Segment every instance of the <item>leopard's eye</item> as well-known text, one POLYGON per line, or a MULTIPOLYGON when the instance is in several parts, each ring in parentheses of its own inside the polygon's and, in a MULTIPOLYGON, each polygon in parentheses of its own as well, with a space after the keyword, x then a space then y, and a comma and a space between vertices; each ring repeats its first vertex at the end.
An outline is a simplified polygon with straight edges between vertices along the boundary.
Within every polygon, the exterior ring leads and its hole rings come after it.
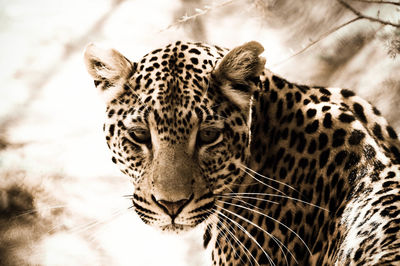
POLYGON ((213 143, 218 140, 221 135, 221 129, 215 128, 204 128, 206 129, 201 129, 198 134, 198 143, 201 145, 207 145, 213 143))
POLYGON ((140 144, 149 144, 151 141, 151 135, 149 130, 148 129, 140 128, 133 128, 128 131, 130 137, 136 142, 140 144))

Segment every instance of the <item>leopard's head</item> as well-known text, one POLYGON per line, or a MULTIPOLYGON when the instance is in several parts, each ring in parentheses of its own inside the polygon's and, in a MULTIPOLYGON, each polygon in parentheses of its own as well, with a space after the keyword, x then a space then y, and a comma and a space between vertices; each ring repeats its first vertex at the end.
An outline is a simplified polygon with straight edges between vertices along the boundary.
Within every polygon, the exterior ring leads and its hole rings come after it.
POLYGON ((104 127, 107 143, 113 154, 112 161, 120 167, 121 171, 132 179, 135 187, 132 197, 134 207, 141 219, 146 223, 166 231, 180 231, 192 228, 206 220, 216 209, 215 202, 222 191, 231 191, 242 175, 241 166, 247 163, 249 155, 251 112, 251 95, 257 88, 257 80, 264 67, 265 59, 259 56, 264 49, 259 43, 249 42, 230 51, 217 47, 196 43, 184 43, 178 42, 146 54, 139 63, 132 62, 115 50, 101 48, 92 44, 88 45, 85 52, 85 61, 87 68, 106 103, 106 118, 104 127))

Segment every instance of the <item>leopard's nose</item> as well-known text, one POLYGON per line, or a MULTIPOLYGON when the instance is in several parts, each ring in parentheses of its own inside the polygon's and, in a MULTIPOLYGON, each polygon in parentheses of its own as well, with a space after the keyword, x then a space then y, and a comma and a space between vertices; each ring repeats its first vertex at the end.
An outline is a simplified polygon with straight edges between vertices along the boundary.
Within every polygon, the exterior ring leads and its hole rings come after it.
POLYGON ((170 201, 161 199, 157 200, 153 195, 152 197, 154 202, 166 213, 173 219, 174 218, 183 210, 185 206, 187 206, 192 199, 193 197, 193 195, 192 195, 187 199, 183 199, 174 201, 170 201))

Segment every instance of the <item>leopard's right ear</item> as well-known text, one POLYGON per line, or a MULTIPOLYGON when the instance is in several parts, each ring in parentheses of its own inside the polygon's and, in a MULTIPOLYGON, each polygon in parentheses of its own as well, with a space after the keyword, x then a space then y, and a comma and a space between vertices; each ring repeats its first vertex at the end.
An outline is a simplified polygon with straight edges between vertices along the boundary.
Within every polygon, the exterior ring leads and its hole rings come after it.
POLYGON ((87 70, 94 80, 94 85, 98 88, 104 99, 107 103, 116 98, 124 91, 124 85, 132 74, 135 69, 136 64, 130 61, 115 49, 102 48, 92 43, 86 46, 84 54, 84 59, 87 70))
POLYGON ((213 73, 213 79, 217 82, 222 93, 243 110, 248 110, 250 102, 250 98, 256 87, 252 80, 260 76, 265 67, 266 59, 259 55, 265 50, 259 42, 251 41, 233 49, 221 59, 213 73))

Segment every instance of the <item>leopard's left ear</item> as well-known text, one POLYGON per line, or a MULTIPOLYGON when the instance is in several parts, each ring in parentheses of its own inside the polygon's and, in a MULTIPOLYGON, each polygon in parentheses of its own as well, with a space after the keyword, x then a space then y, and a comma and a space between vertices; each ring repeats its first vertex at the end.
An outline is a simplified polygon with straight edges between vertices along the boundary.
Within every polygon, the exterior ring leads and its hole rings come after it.
POLYGON ((107 103, 118 97, 123 90, 124 85, 134 70, 135 64, 132 63, 125 57, 115 49, 104 48, 90 43, 86 48, 84 54, 84 59, 87 70, 94 80, 95 85, 107 103))
POLYGON ((224 95, 225 95, 242 109, 248 109, 251 95, 255 88, 254 79, 258 77, 262 72, 264 68, 266 60, 262 57, 260 55, 264 50, 263 46, 257 42, 253 41, 244 44, 231 50, 227 55, 226 54, 213 72, 213 77, 224 95))

